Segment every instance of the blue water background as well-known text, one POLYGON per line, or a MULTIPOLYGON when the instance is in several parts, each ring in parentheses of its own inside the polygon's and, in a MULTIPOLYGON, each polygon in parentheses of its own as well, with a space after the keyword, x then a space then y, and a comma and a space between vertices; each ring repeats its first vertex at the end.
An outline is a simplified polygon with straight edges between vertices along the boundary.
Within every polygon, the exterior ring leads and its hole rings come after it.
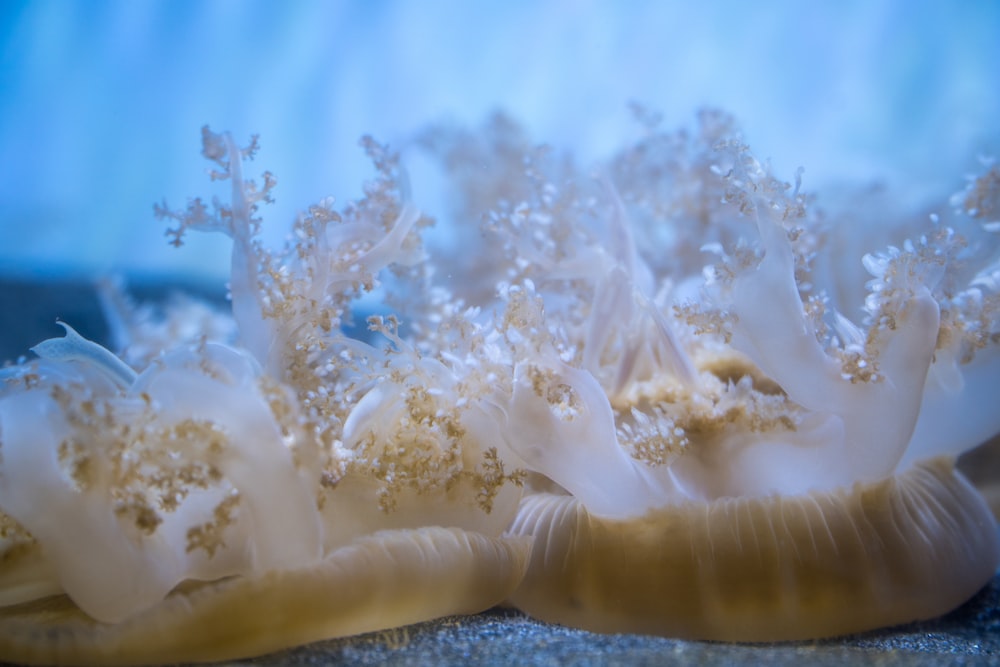
MULTIPOLYGON (((279 244, 295 212, 324 195, 354 199, 370 170, 356 142, 365 132, 401 147, 426 123, 448 119, 475 126, 497 108, 521 120, 536 139, 575 149, 585 162, 604 155, 637 133, 626 106, 633 99, 663 112, 667 126, 690 124, 699 105, 722 106, 739 116, 750 144, 788 178, 799 165, 805 166, 807 187, 843 180, 883 179, 910 197, 945 191, 974 166, 975 155, 1000 149, 1000 1, 847 0, 802 2, 468 1, 359 2, 132 0, 119 2, 11 1, 0 2, 0 275, 85 277, 111 272, 223 279, 227 270, 227 240, 193 235, 182 251, 168 247, 151 205, 164 197, 180 206, 189 195, 211 193, 199 152, 199 129, 205 122, 243 138, 260 132, 263 146, 256 165, 278 174, 277 203, 267 211, 265 239, 279 244)), ((415 169, 415 199, 433 209, 441 203, 420 191, 421 175, 415 169)))

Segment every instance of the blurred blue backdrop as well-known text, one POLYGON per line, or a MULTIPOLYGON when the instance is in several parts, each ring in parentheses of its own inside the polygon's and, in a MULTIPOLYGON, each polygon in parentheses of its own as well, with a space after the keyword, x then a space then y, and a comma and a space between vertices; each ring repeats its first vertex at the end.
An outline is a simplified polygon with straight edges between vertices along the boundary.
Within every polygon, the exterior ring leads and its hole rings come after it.
POLYGON ((232 130, 240 140, 260 132, 263 146, 255 171, 270 169, 278 175, 277 203, 266 214, 268 243, 278 243, 296 212, 325 194, 351 200, 370 171, 356 143, 365 132, 391 143, 403 142, 426 123, 448 119, 477 125, 494 109, 504 109, 526 125, 535 139, 573 148, 586 160, 595 159, 636 133, 626 105, 632 99, 663 112, 667 126, 690 124, 698 106, 715 105, 736 113, 754 150, 786 177, 803 164, 810 189, 835 180, 883 179, 917 194, 952 187, 978 153, 997 151, 1000 129, 1000 1, 849 0, 801 2, 480 1, 443 0, 306 2, 146 0, 95 2, 2 0, 0 23, 0 275, 85 276, 114 271, 220 278, 227 273, 228 245, 224 239, 192 235, 181 252, 168 247, 150 206, 164 197, 177 207, 190 195, 210 193, 199 152, 199 127, 232 130))

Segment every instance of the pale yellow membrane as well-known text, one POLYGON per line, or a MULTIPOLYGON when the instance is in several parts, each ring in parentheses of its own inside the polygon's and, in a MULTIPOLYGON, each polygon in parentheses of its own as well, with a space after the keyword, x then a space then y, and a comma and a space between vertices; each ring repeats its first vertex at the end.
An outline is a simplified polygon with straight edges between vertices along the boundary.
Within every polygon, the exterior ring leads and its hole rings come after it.
POLYGON ((632 521, 603 520, 589 515, 579 502, 568 496, 541 494, 525 498, 510 534, 534 536, 535 544, 526 578, 509 601, 522 610, 541 619, 600 632, 645 633, 685 638, 751 642, 807 639, 840 635, 938 616, 960 605, 992 578, 1000 558, 997 529, 989 509, 974 489, 954 469, 953 460, 941 458, 924 462, 896 477, 839 491, 804 496, 732 499, 660 509, 632 521))
POLYGON ((294 571, 271 572, 256 578, 232 578, 221 582, 181 587, 160 604, 118 625, 102 625, 85 616, 65 595, 0 610, 0 660, 33 664, 106 665, 212 661, 252 656, 313 641, 383 629, 452 614, 481 612, 508 597, 523 575, 531 545, 526 539, 493 538, 457 529, 425 528, 379 532, 334 552, 319 565, 294 571))

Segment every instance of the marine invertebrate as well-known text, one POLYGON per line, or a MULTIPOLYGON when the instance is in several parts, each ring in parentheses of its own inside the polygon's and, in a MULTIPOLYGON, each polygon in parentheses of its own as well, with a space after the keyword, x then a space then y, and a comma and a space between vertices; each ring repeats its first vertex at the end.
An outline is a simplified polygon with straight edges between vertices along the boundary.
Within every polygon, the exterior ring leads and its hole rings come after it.
POLYGON ((176 339, 165 353, 148 354, 187 310, 157 322, 122 312, 122 335, 131 338, 125 361, 64 325, 66 336, 36 345, 37 360, 3 370, 0 409, 0 658, 22 662, 106 664, 218 659, 257 653, 319 638, 379 629, 450 613, 478 611, 503 599, 521 579, 528 540, 500 536, 516 510, 520 473, 504 469, 490 415, 475 397, 491 348, 461 313, 442 314, 462 335, 438 334, 438 354, 423 354, 398 336, 392 315, 370 321, 388 344, 384 349, 343 334, 352 298, 374 287, 386 267, 418 264, 422 254, 416 230, 426 221, 402 198, 394 155, 370 141, 366 145, 380 172, 365 198, 337 212, 328 200, 310 209, 295 225, 298 242, 277 255, 256 242, 257 206, 268 198, 275 179, 266 173, 261 188, 241 175, 242 162, 254 152, 204 128, 202 153, 215 164, 213 179, 230 183, 230 203, 192 201, 184 212, 157 206, 158 214, 177 223, 168 232, 177 244, 188 229, 219 230, 233 237, 232 299, 239 344, 205 340, 206 330, 193 332, 193 340, 176 339), (460 406, 449 389, 459 382, 468 389, 460 406))
POLYGON ((1000 556, 995 524, 981 498, 953 468, 951 458, 1000 432, 1000 422, 989 398, 1000 375, 1000 250, 986 212, 998 193, 989 171, 929 221, 906 221, 912 239, 864 256, 832 257, 851 230, 824 222, 800 187, 779 181, 749 152, 726 114, 705 112, 696 135, 663 133, 650 121, 644 139, 615 158, 596 181, 576 174, 566 163, 528 146, 503 127, 480 149, 430 138, 452 169, 481 180, 465 187, 472 200, 484 192, 503 192, 488 218, 508 261, 481 262, 520 286, 507 291, 519 316, 505 321, 505 335, 518 341, 508 417, 510 446, 526 467, 547 477, 546 491, 527 496, 509 534, 532 536, 536 544, 526 578, 510 602, 534 616, 595 630, 753 641, 829 636, 934 616, 966 600, 993 575, 1000 556), (495 173, 481 166, 493 152, 495 173), (478 172, 461 168, 474 155, 478 172))
POLYGON ((486 607, 506 598, 530 614, 591 629, 752 641, 826 636, 940 614, 966 599, 993 574, 1000 556, 995 523, 978 493, 954 470, 952 458, 1000 431, 1000 419, 985 400, 1000 374, 1000 249, 995 239, 998 180, 992 167, 932 218, 899 221, 906 236, 876 240, 885 251, 841 258, 846 232, 822 217, 800 186, 781 182, 750 154, 727 115, 706 111, 695 135, 663 133, 647 115, 646 137, 588 175, 551 149, 532 147, 513 124, 498 119, 480 136, 440 130, 422 138, 447 163, 462 222, 483 220, 453 232, 463 246, 424 247, 420 230, 431 223, 410 200, 396 155, 368 138, 362 141, 378 172, 362 199, 339 209, 325 199, 301 214, 285 251, 270 252, 257 241, 258 211, 276 184, 267 172, 259 186, 241 172, 256 148, 203 129, 203 153, 230 192, 228 202, 192 200, 184 211, 155 207, 177 245, 189 230, 223 232, 232 238, 231 317, 198 310, 199 329, 181 328, 198 306, 179 301, 158 320, 109 294, 122 354, 118 356, 72 331, 36 346, 37 360, 4 369, 0 389, 0 657, 27 662, 103 663, 218 659, 486 607), (356 298, 384 290, 366 335, 348 335, 356 298))

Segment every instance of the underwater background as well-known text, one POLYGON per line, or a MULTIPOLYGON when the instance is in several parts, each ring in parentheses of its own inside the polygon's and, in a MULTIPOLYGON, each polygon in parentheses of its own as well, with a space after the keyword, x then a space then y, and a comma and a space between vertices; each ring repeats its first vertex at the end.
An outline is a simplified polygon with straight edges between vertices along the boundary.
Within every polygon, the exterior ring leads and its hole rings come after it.
MULTIPOLYGON (((180 207, 188 196, 210 193, 200 152, 201 125, 232 130, 240 144, 259 132, 262 147, 250 176, 268 168, 279 177, 275 204, 264 211, 266 242, 278 245, 298 211, 327 194, 351 201, 373 171, 357 140, 366 133, 403 150, 417 203, 436 216, 447 211, 420 155, 404 152, 425 125, 446 120, 477 128, 497 109, 524 124, 533 138, 572 150, 584 164, 607 154, 640 131, 627 106, 632 100, 663 114, 663 128, 691 127, 698 107, 718 106, 736 115, 755 154, 770 158, 778 175, 789 180, 804 165, 804 186, 827 199, 843 185, 883 181, 907 208, 958 190, 981 156, 1000 155, 1000 1, 684 2, 509 1, 307 2, 140 0, 113 2, 0 0, 0 362, 25 354, 31 345, 62 332, 53 322, 57 316, 91 339, 108 340, 93 280, 123 275, 140 301, 181 283, 219 300, 229 269, 230 241, 220 235, 189 234, 181 250, 171 247, 151 207, 164 199, 180 207)), ((468 662, 470 646, 485 664, 518 655, 526 664, 583 663, 597 654, 632 664, 661 664, 666 654, 694 662, 726 664, 842 664, 867 658, 885 664, 966 664, 966 656, 1000 656, 1000 576, 970 603, 940 619, 843 640, 765 647, 696 643, 651 637, 593 635, 498 611, 300 648, 252 664, 468 662)))
POLYGON ((23 279, 85 279, 117 272, 132 276, 182 276, 220 284, 228 269, 228 240, 218 235, 192 235, 181 252, 169 247, 151 205, 163 199, 176 203, 206 191, 199 127, 231 130, 240 142, 259 132, 262 148, 255 164, 278 175, 276 202, 265 214, 264 239, 278 245, 298 210, 329 194, 343 202, 357 197, 371 169, 356 142, 365 133, 403 150, 418 204, 440 215, 431 183, 425 187, 419 160, 404 152, 418 129, 445 120, 478 127, 493 110, 503 110, 525 125, 533 139, 571 149, 586 164, 639 131, 627 105, 633 100, 663 114, 665 127, 691 126, 695 110, 707 104, 735 113, 755 154, 771 158, 777 175, 789 179, 801 164, 810 191, 838 182, 884 181, 908 198, 932 197, 958 189, 978 154, 996 153, 1000 143, 1000 4, 994 0, 954 2, 598 2, 589 0, 480 2, 437 0, 402 2, 121 1, 93 2, 4 0, 0 5, 0 277, 23 279))

